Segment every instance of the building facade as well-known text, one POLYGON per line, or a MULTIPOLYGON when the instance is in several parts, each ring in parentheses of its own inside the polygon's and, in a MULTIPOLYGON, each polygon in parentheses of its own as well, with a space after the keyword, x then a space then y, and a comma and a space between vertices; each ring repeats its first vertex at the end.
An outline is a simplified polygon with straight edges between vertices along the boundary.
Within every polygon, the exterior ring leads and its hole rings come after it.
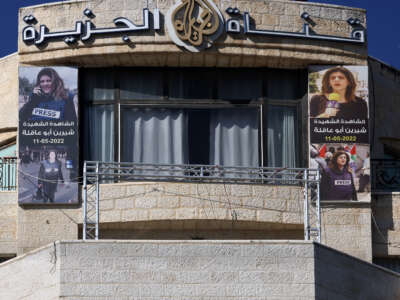
POLYGON ((16 274, 2 284, 0 294, 7 298, 64 299, 145 299, 221 298, 282 299, 377 299, 379 289, 386 289, 385 300, 399 297, 398 274, 372 264, 376 263, 398 271, 397 228, 399 193, 399 139, 396 107, 400 98, 400 71, 368 56, 366 11, 362 9, 297 1, 195 1, 175 0, 141 1, 106 0, 60 2, 19 9, 18 53, 1 59, 0 89, 3 111, 0 121, 1 128, 18 128, 18 191, 0 191, 0 256, 4 259, 17 256, 0 267, 0 275, 16 274), (325 135, 325 143, 317 142, 310 128, 318 120, 333 120, 328 115, 312 118, 310 94, 330 95, 336 91, 323 92, 324 72, 337 67, 333 73, 344 74, 341 68, 352 70, 357 88, 352 113, 363 127, 345 127, 360 135, 325 135), (303 179, 313 174, 313 160, 324 174, 329 154, 344 153, 354 172, 347 179, 337 177, 334 182, 352 187, 356 198, 342 197, 321 200, 315 183, 304 186, 303 179), (75 241, 87 237, 91 208, 81 203, 93 196, 99 203, 98 241, 75 241), (54 69, 68 93, 63 99, 44 100, 46 75, 54 82, 54 69), (14 271, 42 263, 31 276, 14 271), (321 244, 309 242, 314 233, 319 232, 321 244), (48 279, 45 283, 34 282, 34 275, 48 279), (310 75, 315 65, 322 75, 310 75), (61 125, 50 115, 64 118, 61 125), (347 263, 353 263, 356 270, 348 270, 347 263), (303 229, 307 218, 312 228, 303 229), (366 107, 366 116, 361 115, 362 107, 366 107), (49 254, 55 261, 45 262, 49 254), (367 280, 357 274, 369 274, 367 280))

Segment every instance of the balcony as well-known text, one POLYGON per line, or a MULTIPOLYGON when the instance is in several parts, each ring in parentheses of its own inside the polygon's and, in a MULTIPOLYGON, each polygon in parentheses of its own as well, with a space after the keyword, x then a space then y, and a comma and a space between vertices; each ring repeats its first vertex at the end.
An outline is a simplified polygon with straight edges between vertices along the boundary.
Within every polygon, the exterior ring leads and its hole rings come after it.
POLYGON ((110 227, 114 222, 118 227, 123 222, 127 227, 129 222, 158 222, 173 221, 176 225, 183 220, 185 226, 194 221, 201 225, 207 220, 217 221, 221 224, 247 224, 247 229, 258 230, 260 226, 278 231, 284 228, 296 231, 304 226, 306 240, 314 233, 319 241, 319 200, 318 196, 319 174, 317 170, 294 168, 268 168, 230 167, 211 165, 166 165, 86 161, 84 165, 83 180, 83 213, 84 217, 83 238, 97 238, 99 234, 99 218, 104 226, 106 222, 110 227), (312 208, 311 203, 318 203, 314 212, 312 208))

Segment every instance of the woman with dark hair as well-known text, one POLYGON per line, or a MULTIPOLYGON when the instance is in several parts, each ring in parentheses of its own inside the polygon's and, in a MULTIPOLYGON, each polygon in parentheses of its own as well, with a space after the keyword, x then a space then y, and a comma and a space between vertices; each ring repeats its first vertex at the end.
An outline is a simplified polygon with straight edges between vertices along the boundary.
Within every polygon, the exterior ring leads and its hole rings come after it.
POLYGON ((363 119, 368 118, 368 108, 365 100, 355 95, 357 85, 353 74, 347 69, 343 67, 334 67, 325 72, 322 81, 322 93, 319 95, 315 95, 311 98, 310 105, 310 116, 318 118, 328 118, 333 117, 347 119, 351 119, 358 118, 363 119))
POLYGON ((329 162, 328 168, 322 171, 321 184, 320 190, 321 192, 321 200, 357 200, 357 196, 355 188, 354 183, 352 172, 349 164, 350 162, 350 157, 346 152, 342 151, 336 151, 329 162))
POLYGON ((38 176, 38 187, 42 193, 41 193, 45 203, 49 201, 50 203, 54 202, 55 193, 57 190, 58 181, 60 180, 64 184, 64 180, 61 168, 61 162, 57 159, 56 152, 52 149, 49 153, 48 158, 40 163, 39 175, 38 176))
POLYGON ((64 82, 58 74, 53 68, 43 68, 38 74, 36 80, 36 84, 31 95, 30 94, 29 101, 20 109, 20 120, 27 121, 47 121, 51 120, 56 121, 72 121, 76 122, 77 119, 73 99, 73 95, 68 93, 64 86, 64 82))

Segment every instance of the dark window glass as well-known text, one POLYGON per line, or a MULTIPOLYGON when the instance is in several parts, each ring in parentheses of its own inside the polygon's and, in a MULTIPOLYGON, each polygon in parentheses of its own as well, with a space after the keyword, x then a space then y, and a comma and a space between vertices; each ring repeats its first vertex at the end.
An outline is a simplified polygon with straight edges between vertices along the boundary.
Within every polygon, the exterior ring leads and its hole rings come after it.
POLYGON ((129 69, 123 70, 119 73, 120 93, 121 100, 126 100, 133 99, 131 100, 162 99, 163 97, 163 72, 160 70, 156 71, 150 68, 151 69, 129 69))
POLYGON ((228 70, 218 70, 218 94, 217 99, 237 100, 250 100, 259 99, 263 96, 262 93, 262 79, 260 73, 258 69, 232 69, 228 70))
POLYGON ((301 98, 306 94, 307 90, 307 73, 302 70, 271 69, 266 73, 264 73, 264 84, 263 88, 265 97, 269 99, 282 100, 297 100, 301 98))
POLYGON ((206 109, 200 109, 196 110, 190 110, 188 113, 188 124, 189 132, 188 136, 189 144, 189 164, 199 164, 206 165, 210 163, 209 153, 210 151, 210 110, 206 109))
POLYGON ((168 72, 168 95, 170 99, 214 99, 215 81, 215 72, 209 70, 201 69, 173 69, 168 72))
POLYGON ((84 100, 89 101, 114 100, 114 79, 113 72, 108 69, 98 68, 100 69, 88 69, 84 70, 81 83, 80 81, 80 87, 79 87, 82 92, 84 100))

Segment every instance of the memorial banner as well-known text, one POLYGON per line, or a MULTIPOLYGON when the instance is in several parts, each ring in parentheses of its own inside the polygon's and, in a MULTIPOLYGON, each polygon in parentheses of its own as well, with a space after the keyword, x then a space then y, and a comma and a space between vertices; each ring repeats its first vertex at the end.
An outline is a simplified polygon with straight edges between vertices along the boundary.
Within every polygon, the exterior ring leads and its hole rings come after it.
POLYGON ((79 155, 78 140, 78 126, 77 69, 66 67, 19 67, 19 156, 20 160, 18 180, 18 194, 19 204, 78 204, 78 159, 79 155))
POLYGON ((309 66, 309 91, 310 137, 310 168, 318 168, 321 172, 321 181, 320 194, 321 200, 370 200, 370 164, 369 129, 368 125, 369 119, 368 92, 368 66, 309 66))

